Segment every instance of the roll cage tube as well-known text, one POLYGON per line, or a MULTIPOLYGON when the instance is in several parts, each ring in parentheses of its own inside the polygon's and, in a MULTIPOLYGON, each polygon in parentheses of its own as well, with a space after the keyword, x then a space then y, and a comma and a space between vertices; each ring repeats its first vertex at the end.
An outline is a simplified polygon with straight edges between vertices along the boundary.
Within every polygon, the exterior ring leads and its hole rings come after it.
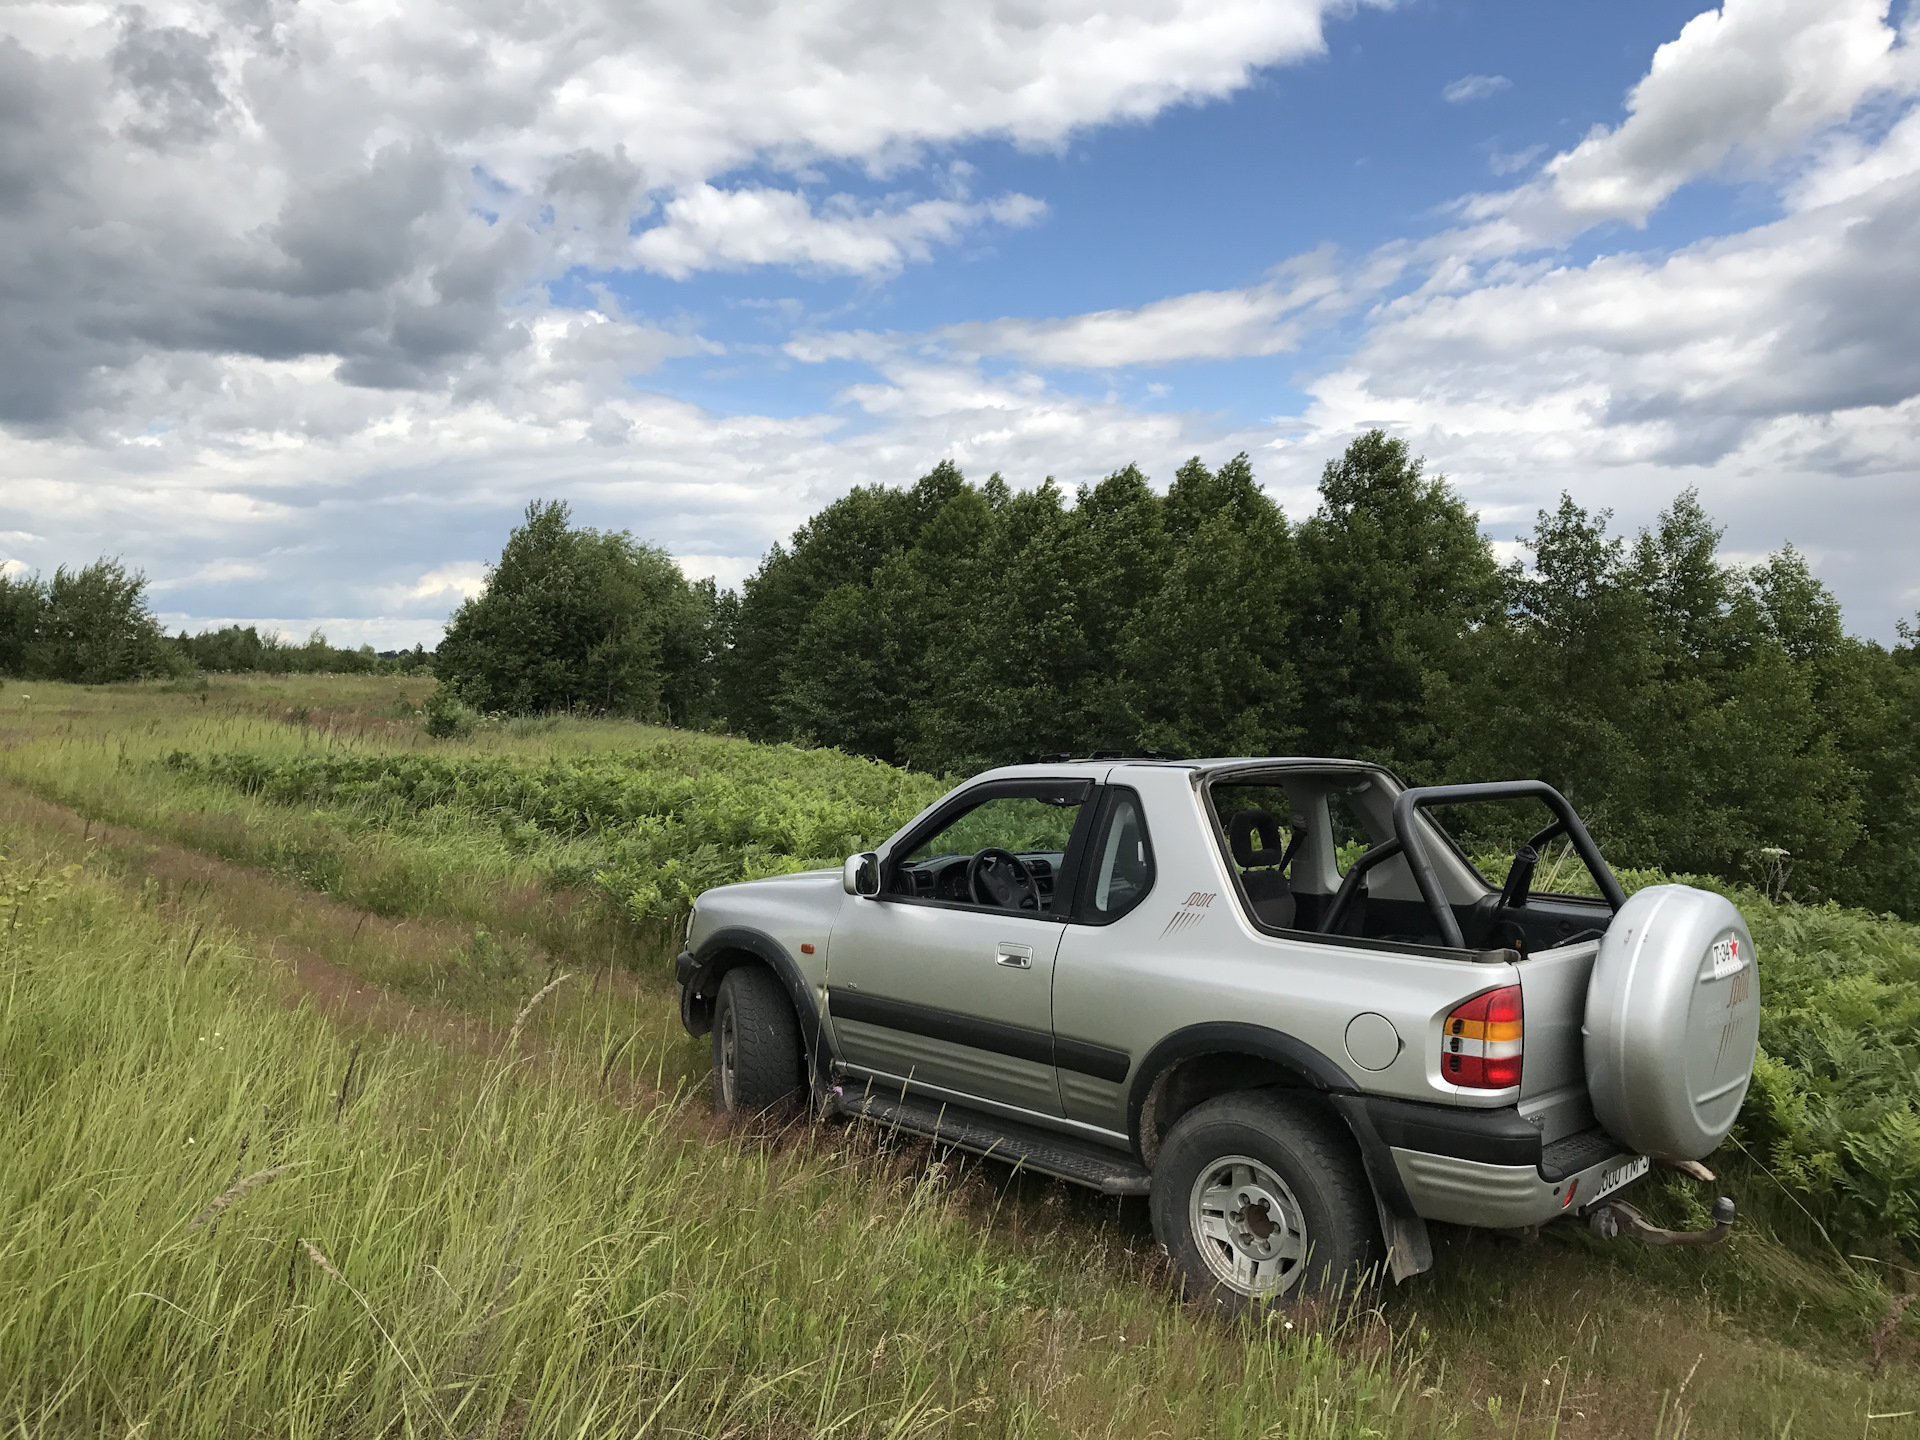
POLYGON ((1626 894, 1602 858, 1588 831, 1566 798, 1542 780, 1515 781, 1411 788, 1398 795, 1392 808, 1395 838, 1403 849, 1413 876, 1447 946, 1465 948, 1458 920, 1446 898, 1415 817, 1415 811, 1437 805, 1529 798, 1540 800, 1556 815, 1556 824, 1548 830, 1563 829, 1612 910, 1617 913, 1626 903, 1626 894))
POLYGON ((1320 923, 1321 932, 1334 934, 1343 920, 1366 873, 1379 864, 1403 852, 1403 843, 1396 837, 1370 849, 1357 858, 1349 868, 1325 915, 1320 923))

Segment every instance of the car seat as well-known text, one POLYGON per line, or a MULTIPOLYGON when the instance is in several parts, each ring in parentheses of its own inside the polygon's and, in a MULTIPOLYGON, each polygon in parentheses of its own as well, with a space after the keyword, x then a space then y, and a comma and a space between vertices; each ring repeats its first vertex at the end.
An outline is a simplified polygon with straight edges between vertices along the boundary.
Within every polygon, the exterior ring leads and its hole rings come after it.
POLYGON ((1281 830, 1273 813, 1263 810, 1240 810, 1231 817, 1228 828, 1231 853, 1242 872, 1240 877, 1255 915, 1261 923, 1277 928, 1289 928, 1294 924, 1296 903, 1284 870, 1291 853, 1281 848, 1281 830))

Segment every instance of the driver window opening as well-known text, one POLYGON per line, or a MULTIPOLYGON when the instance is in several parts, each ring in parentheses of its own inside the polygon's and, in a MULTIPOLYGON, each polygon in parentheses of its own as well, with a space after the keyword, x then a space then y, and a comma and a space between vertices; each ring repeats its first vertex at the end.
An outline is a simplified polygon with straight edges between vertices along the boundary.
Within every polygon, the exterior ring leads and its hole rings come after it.
POLYGON ((982 802, 944 824, 895 865, 889 888, 893 894, 958 904, 1050 914, 1056 907, 1056 886, 1082 803, 1062 797, 1004 796, 982 802))

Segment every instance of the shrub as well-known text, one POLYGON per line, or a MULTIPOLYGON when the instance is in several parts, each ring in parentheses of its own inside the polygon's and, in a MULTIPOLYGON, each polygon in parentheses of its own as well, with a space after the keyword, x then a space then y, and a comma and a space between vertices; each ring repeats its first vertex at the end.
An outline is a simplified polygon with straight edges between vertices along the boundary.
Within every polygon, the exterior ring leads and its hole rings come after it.
POLYGON ((454 615, 435 656, 435 672, 481 711, 520 714, 575 710, 700 723, 705 717, 707 630, 713 607, 713 586, 692 587, 666 552, 634 541, 630 535, 570 527, 564 502, 535 503, 528 506, 524 524, 512 532, 482 594, 464 602, 454 615))
POLYGON ((476 727, 478 717, 473 709, 461 701, 457 693, 445 683, 436 685, 427 698, 423 707, 423 727, 426 733, 437 738, 462 738, 471 734, 476 727))

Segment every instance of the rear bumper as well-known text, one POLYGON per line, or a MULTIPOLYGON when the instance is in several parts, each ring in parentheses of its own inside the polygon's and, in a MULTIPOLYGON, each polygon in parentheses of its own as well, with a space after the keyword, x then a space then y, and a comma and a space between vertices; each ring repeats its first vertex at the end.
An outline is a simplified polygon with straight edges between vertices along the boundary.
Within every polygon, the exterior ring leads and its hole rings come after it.
MULTIPOLYGON (((1357 1103, 1360 1113, 1347 1112, 1358 1133, 1363 1123, 1372 1140, 1384 1148, 1404 1196, 1404 1207, 1423 1219, 1496 1228, 1527 1227, 1582 1208, 1592 1199, 1600 1177, 1633 1153, 1598 1128, 1543 1146, 1542 1133, 1513 1107, 1468 1109, 1369 1096, 1357 1103)), ((1372 1165, 1377 1190, 1381 1187, 1380 1163, 1372 1165)))
POLYGON ((1626 1150, 1612 1154, 1564 1178, 1548 1181, 1537 1164, 1503 1165, 1393 1146, 1394 1165, 1417 1214, 1428 1220, 1492 1228, 1516 1228, 1539 1224, 1565 1214, 1577 1214, 1593 1197, 1603 1174, 1634 1157, 1626 1150))

